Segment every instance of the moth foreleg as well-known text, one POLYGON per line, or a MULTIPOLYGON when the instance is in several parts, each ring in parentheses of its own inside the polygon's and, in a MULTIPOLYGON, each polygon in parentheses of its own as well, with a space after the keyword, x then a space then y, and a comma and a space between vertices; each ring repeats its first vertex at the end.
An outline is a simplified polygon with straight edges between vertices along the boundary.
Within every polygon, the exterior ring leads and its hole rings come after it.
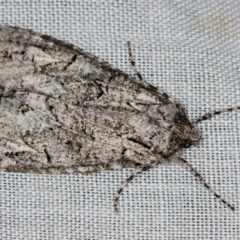
POLYGON ((133 55, 132 54, 130 41, 127 41, 127 45, 129 54, 129 60, 131 64, 133 72, 137 75, 140 80, 144 80, 143 79, 140 73, 136 67, 135 62, 133 58, 133 55))
POLYGON ((155 166, 157 165, 155 163, 154 165, 150 165, 139 168, 121 185, 115 196, 114 203, 114 210, 116 214, 118 213, 118 209, 117 205, 118 205, 119 198, 123 190, 129 183, 131 181, 138 175, 145 171, 146 171, 155 166))
POLYGON ((204 186, 211 194, 217 198, 229 208, 233 211, 235 211, 235 208, 232 206, 225 200, 219 195, 210 187, 199 173, 185 160, 181 158, 177 158, 179 159, 177 161, 182 164, 186 166, 192 173, 200 183, 204 185, 204 186))
POLYGON ((240 106, 236 106, 238 107, 225 108, 221 110, 210 113, 207 113, 200 117, 192 121, 193 124, 197 123, 210 119, 216 115, 219 115, 226 112, 230 112, 238 110, 240 110, 240 106))

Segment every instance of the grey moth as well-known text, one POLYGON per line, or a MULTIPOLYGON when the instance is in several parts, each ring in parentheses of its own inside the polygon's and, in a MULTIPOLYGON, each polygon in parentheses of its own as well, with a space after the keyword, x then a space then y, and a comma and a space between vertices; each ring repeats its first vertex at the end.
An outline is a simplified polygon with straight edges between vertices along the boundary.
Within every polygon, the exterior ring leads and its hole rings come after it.
POLYGON ((211 189, 204 180, 188 162, 181 157, 182 150, 198 143, 201 138, 201 134, 195 126, 197 122, 203 121, 223 112, 236 110, 240 107, 230 108, 207 114, 194 121, 189 120, 183 106, 172 99, 166 94, 145 81, 137 70, 133 59, 129 41, 128 46, 130 63, 139 80, 135 80, 127 74, 79 48, 49 36, 43 35, 24 29, 0 25, 0 166, 0 170, 10 172, 46 174, 94 173, 100 171, 127 168, 135 168, 136 172, 124 182, 117 192, 114 203, 115 212, 118 212, 117 205, 120 194, 126 185, 137 175, 158 165, 174 162, 185 165, 210 192, 232 210, 235 209, 211 189))

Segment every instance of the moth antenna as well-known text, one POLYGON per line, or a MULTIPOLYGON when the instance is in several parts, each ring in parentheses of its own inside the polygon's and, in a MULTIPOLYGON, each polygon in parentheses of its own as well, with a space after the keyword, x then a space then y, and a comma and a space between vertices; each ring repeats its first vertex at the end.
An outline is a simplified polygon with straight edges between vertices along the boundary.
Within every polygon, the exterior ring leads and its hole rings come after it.
POLYGON ((136 67, 135 62, 133 58, 131 47, 131 45, 130 41, 127 41, 127 44, 129 56, 129 61, 130 61, 133 72, 137 75, 140 80, 144 80, 143 79, 140 73, 136 67))
POLYGON ((221 109, 223 110, 216 111, 212 113, 207 113, 197 119, 192 121, 193 124, 197 123, 210 119, 216 115, 218 115, 226 112, 230 112, 238 110, 240 110, 240 106, 236 106, 238 107, 227 108, 221 109))
POLYGON ((129 183, 131 181, 138 175, 145 171, 146 171, 151 168, 155 166, 156 165, 158 164, 154 164, 154 165, 147 166, 140 168, 139 168, 121 185, 115 196, 114 203, 114 210, 117 215, 119 211, 118 210, 118 202, 121 194, 123 190, 129 183))
POLYGON ((204 185, 204 186, 211 194, 217 198, 224 204, 233 211, 235 211, 235 208, 232 206, 219 195, 210 187, 199 173, 185 160, 182 158, 178 158, 178 161, 187 167, 192 173, 200 183, 204 185))

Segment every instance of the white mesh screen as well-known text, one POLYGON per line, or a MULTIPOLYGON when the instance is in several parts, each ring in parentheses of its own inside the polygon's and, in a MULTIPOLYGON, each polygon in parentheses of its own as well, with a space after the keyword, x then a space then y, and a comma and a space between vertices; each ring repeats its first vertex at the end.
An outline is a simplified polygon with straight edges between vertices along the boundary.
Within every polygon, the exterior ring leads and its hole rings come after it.
MULTIPOLYGON (((132 173, 134 169, 127 169, 120 171, 110 171, 89 175, 40 175, 0 173, 0 239, 6 240, 13 239, 166 239, 239 239, 240 233, 240 123, 240 112, 224 114, 198 125, 203 132, 203 139, 199 145, 186 151, 183 156, 198 170, 210 185, 228 201, 236 207, 237 212, 233 213, 207 192, 203 186, 197 183, 191 173, 181 166, 172 165, 153 169, 137 177, 124 191, 120 199, 120 215, 115 215, 113 211, 113 198, 121 183, 132 173)), ((138 68, 146 80, 163 90, 178 101, 186 106, 190 119, 196 118, 207 112, 220 109, 224 107, 240 105, 240 1, 236 0, 212 1, 176 1, 137 0, 71 1, 50 1, 35 0, 31 1, 0 1, 0 23, 27 28, 63 39, 79 46, 131 74, 126 45, 127 40, 131 40, 134 57, 138 68)))

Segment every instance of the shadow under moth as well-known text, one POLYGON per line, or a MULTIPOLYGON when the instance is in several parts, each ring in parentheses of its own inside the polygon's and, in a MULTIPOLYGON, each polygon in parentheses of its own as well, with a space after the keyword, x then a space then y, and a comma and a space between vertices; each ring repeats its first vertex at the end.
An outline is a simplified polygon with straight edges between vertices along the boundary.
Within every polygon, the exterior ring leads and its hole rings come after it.
POLYGON ((198 143, 201 138, 201 134, 195 126, 198 122, 209 119, 215 115, 240 109, 240 106, 206 114, 198 119, 192 121, 188 118, 182 105, 176 102, 166 94, 145 81, 137 69, 131 53, 130 42, 127 43, 130 63, 139 80, 135 80, 127 74, 79 48, 49 36, 43 35, 24 29, 0 25, 0 166, 0 170, 10 172, 49 174, 92 173, 100 171, 127 168, 135 168, 136 170, 121 186, 117 192, 114 202, 114 210, 118 212, 117 204, 122 190, 137 175, 161 164, 174 162, 186 166, 206 189, 233 211, 235 209, 219 195, 215 193, 196 170, 185 160, 181 156, 182 150, 198 143))

